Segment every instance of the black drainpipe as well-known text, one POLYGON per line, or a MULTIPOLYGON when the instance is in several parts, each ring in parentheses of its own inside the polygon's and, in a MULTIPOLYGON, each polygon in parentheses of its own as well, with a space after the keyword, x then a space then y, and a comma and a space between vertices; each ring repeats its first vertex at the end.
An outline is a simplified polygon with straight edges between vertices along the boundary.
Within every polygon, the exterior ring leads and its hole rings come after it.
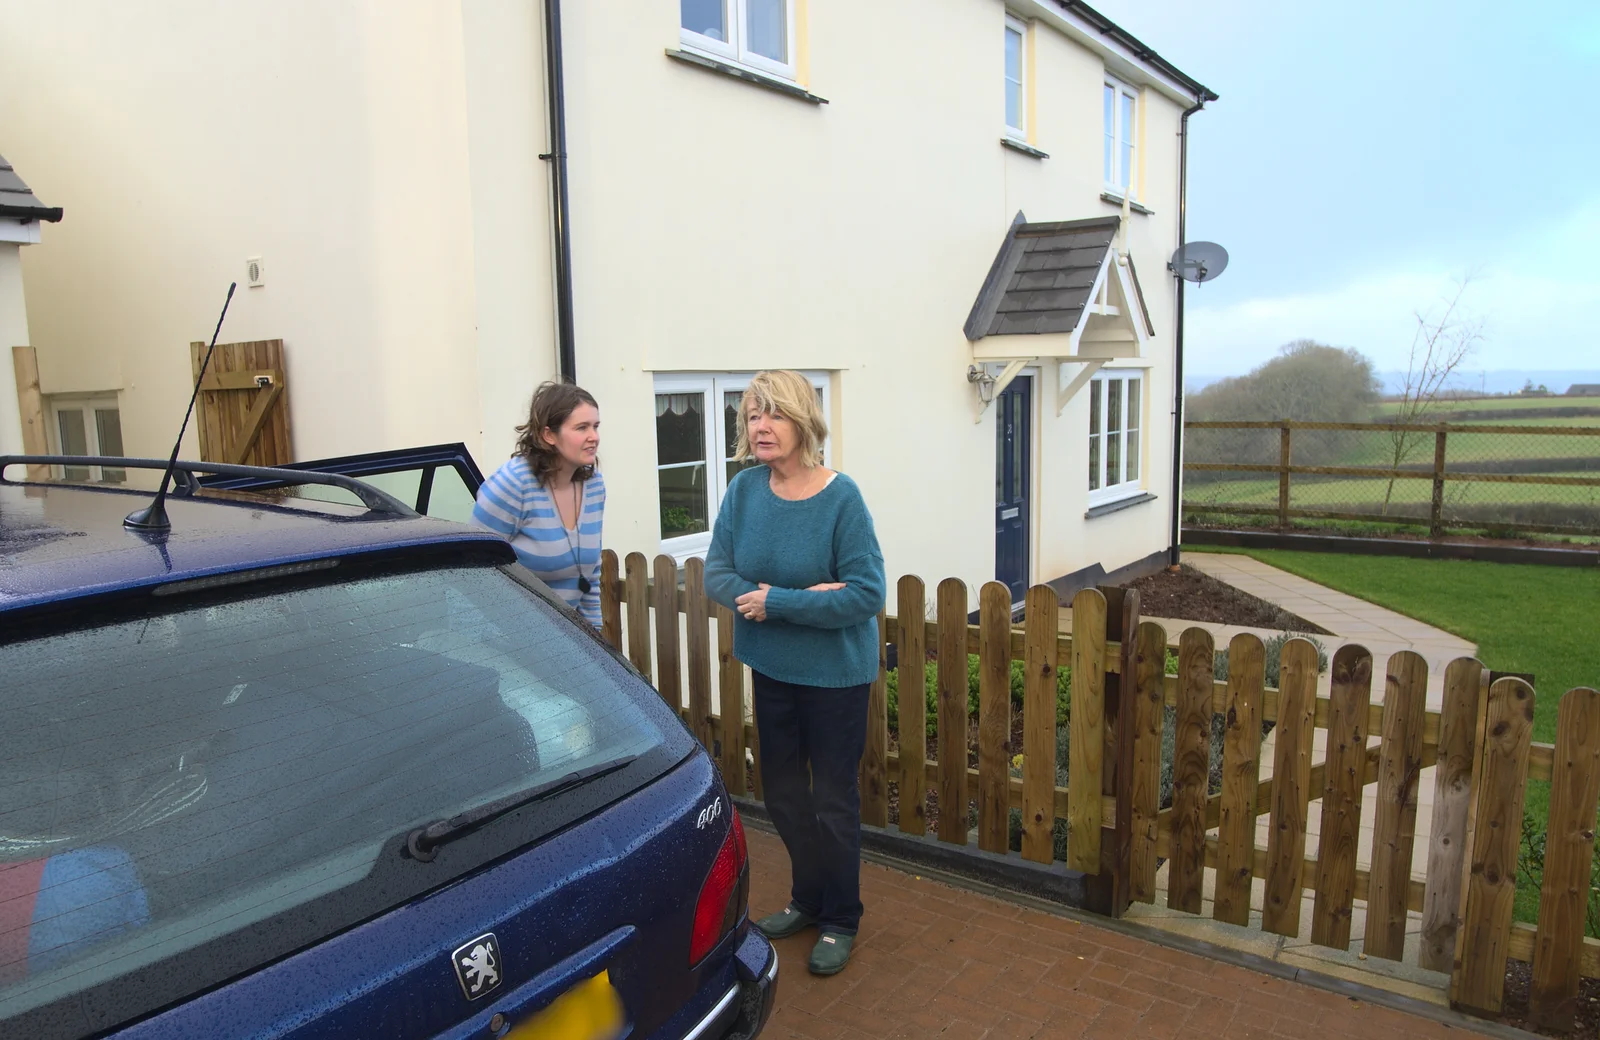
MULTIPOLYGON (((1175 350, 1173 418, 1173 436, 1171 534, 1169 553, 1169 567, 1179 567, 1180 558, 1183 425, 1183 392, 1185 279, 1179 277, 1177 285, 1177 312, 1175 330, 1175 350)), ((1179 246, 1180 253, 1186 242, 1186 210, 1187 126, 1190 116, 1203 108, 1207 98, 1202 94, 1193 106, 1183 111, 1180 122, 1180 161, 1179 246)))
POLYGON ((555 255, 555 281, 559 371, 562 382, 575 382, 575 353, 573 324, 572 273, 569 216, 564 85, 562 55, 560 0, 545 0, 545 26, 547 90, 552 151, 539 156, 541 160, 552 161, 553 227, 555 255))

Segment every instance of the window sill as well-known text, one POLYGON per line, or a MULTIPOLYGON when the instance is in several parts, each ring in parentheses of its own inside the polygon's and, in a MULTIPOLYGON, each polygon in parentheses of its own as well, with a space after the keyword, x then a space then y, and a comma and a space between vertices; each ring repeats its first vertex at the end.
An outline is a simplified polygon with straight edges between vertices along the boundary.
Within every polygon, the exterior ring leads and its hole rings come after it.
POLYGON ((1128 497, 1091 506, 1084 514, 1085 519, 1094 519, 1114 513, 1148 502, 1156 500, 1157 496, 1147 492, 1140 492, 1128 497))
MULTIPOLYGON (((1105 202, 1110 203, 1120 208, 1123 204, 1124 200, 1122 196, 1109 191, 1105 191, 1100 194, 1100 199, 1105 202)), ((1146 215, 1152 215, 1155 211, 1133 200, 1129 205, 1131 211, 1146 215)))
POLYGON ((675 61, 746 82, 759 87, 815 105, 828 104, 828 100, 812 93, 797 84, 755 71, 751 69, 686 50, 668 48, 665 52, 668 57, 675 61))
POLYGON ((1049 154, 1022 141, 1008 136, 1001 136, 1000 143, 1005 147, 1040 160, 1049 158, 1049 154))

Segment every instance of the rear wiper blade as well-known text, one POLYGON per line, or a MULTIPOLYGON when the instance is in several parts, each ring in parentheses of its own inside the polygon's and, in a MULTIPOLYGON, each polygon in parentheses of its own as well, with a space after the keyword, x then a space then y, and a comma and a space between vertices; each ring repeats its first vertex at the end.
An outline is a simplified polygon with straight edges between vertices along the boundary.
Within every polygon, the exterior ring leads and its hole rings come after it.
POLYGON ((434 859, 440 846, 472 832, 484 825, 519 808, 572 789, 622 769, 637 760, 638 755, 627 755, 565 774, 561 777, 488 803, 452 817, 435 821, 412 831, 406 840, 405 851, 412 859, 428 863, 434 859))

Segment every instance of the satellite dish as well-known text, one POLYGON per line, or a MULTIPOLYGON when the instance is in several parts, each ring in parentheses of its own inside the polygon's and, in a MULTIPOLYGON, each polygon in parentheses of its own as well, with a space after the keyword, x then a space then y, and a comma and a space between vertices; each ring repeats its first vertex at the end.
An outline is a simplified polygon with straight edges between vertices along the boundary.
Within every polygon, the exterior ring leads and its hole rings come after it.
POLYGON ((1169 263, 1169 269, 1181 278, 1192 282, 1201 283, 1217 278, 1225 269, 1228 262, 1228 252, 1220 245, 1212 242, 1196 241, 1186 243, 1174 253, 1169 263))

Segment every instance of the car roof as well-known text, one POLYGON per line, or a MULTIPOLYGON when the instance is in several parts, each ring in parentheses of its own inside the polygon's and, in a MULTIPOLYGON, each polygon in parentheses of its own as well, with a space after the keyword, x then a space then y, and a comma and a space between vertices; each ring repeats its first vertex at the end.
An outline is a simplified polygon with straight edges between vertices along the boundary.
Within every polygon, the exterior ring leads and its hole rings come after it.
POLYGON ((80 485, 0 483, 0 612, 192 578, 374 551, 447 544, 499 544, 509 563, 515 558, 505 541, 490 531, 423 516, 377 514, 360 507, 321 502, 299 506, 264 496, 238 492, 208 493, 198 497, 170 495, 165 502, 172 530, 160 535, 137 534, 122 527, 123 516, 149 502, 151 494, 80 485))

